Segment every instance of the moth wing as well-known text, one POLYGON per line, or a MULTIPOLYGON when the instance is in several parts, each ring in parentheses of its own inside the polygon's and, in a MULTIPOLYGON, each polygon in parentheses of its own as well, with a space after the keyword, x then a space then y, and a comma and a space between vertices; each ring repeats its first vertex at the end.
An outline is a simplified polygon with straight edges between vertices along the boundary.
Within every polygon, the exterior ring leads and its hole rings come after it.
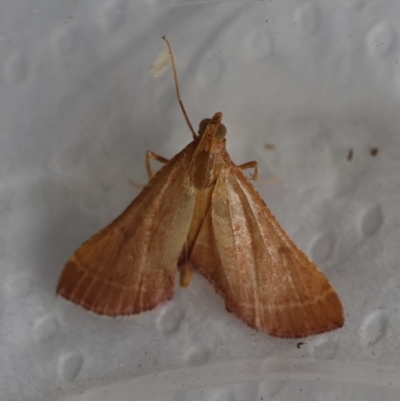
POLYGON ((213 228, 212 213, 212 199, 213 187, 197 191, 195 207, 192 224, 188 237, 188 244, 189 248, 188 255, 183 255, 181 262, 182 266, 187 261, 200 273, 208 279, 213 284, 215 288, 221 295, 225 297, 226 289, 226 281, 225 272, 222 266, 220 256, 218 250, 213 228))
POLYGON ((57 289, 57 293, 77 304, 96 313, 113 316, 135 314, 155 307, 162 302, 172 298, 178 258, 186 239, 192 216, 194 204, 194 191, 189 185, 189 179, 186 173, 187 167, 192 157, 195 146, 193 142, 164 166, 120 216, 82 245, 68 261, 60 277, 57 289))
POLYGON ((278 337, 297 338, 320 333, 341 327, 344 322, 342 305, 335 291, 325 276, 289 238, 280 226, 260 196, 237 166, 231 166, 229 171, 222 172, 214 188, 210 212, 205 218, 206 223, 193 249, 193 263, 199 271, 213 283, 217 291, 224 296, 226 308, 252 327, 278 337), (207 246, 207 235, 210 243, 208 260, 200 256, 207 246))

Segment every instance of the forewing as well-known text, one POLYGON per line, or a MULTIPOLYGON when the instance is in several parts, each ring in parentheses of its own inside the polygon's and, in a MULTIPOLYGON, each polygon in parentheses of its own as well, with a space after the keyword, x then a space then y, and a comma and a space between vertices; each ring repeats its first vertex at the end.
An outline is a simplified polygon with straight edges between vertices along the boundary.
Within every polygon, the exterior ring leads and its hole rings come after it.
POLYGON ((120 216, 82 245, 68 261, 61 275, 56 292, 71 301, 99 314, 115 316, 133 314, 154 308, 160 303, 172 297, 178 258, 186 239, 192 216, 194 205, 194 190, 190 187, 187 172, 187 166, 193 155, 194 143, 192 143, 165 165, 120 216))
POLYGON ((212 209, 212 196, 214 188, 210 187, 203 190, 197 190, 196 199, 192 222, 188 236, 187 249, 182 256, 181 264, 189 261, 191 265, 211 282, 222 296, 225 296, 225 287, 226 281, 225 272, 222 268, 221 262, 214 234, 211 211, 212 209))
POLYGON ((215 240, 219 258, 215 256, 212 261, 214 266, 205 266, 200 263, 195 263, 199 270, 212 281, 216 288, 225 298, 226 308, 254 328, 278 337, 297 338, 332 330, 342 326, 344 321, 342 305, 335 291, 322 273, 295 245, 287 236, 261 198, 238 167, 233 166, 221 174, 215 186, 212 197, 211 215, 204 220, 211 219, 207 225, 209 238, 215 240))

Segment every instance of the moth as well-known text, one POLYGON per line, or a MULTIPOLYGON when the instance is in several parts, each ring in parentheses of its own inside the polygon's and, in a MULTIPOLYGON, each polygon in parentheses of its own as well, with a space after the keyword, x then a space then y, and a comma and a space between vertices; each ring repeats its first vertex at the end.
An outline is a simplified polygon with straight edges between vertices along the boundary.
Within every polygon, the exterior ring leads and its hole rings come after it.
POLYGON ((194 139, 170 160, 149 151, 146 156, 146 168, 151 180, 120 216, 83 244, 70 258, 63 270, 57 288, 57 293, 74 303, 98 314, 113 316, 131 315, 153 309, 173 296, 177 270, 180 274, 180 286, 187 287, 194 272, 202 274, 223 297, 227 309, 253 328, 282 338, 299 338, 340 328, 344 324, 343 309, 337 294, 325 276, 289 238, 243 172, 246 168, 254 168, 253 179, 258 178, 258 164, 254 161, 237 166, 231 159, 226 149, 226 127, 221 123, 222 113, 217 111, 211 119, 202 119, 197 134, 193 129, 181 101, 173 53, 168 40, 164 37, 170 51, 178 100, 194 139), (150 165, 151 158, 165 165, 154 175, 150 165))

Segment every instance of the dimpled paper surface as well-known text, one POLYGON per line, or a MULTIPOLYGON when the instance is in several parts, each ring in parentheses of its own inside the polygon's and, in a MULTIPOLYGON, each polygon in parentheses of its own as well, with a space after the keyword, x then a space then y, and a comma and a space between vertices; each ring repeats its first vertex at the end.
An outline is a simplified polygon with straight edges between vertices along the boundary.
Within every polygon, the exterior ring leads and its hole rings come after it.
POLYGON ((85 1, 18 0, 4 3, 0 15, 0 223, 0 353, 1 357, 0 400, 198 400, 203 401, 246 400, 398 400, 400 396, 400 42, 400 2, 391 1, 301 1, 289 0, 200 2, 191 0, 85 1), (156 79, 150 72, 151 65, 165 47, 162 36, 169 37, 176 57, 183 101, 193 124, 222 110, 230 155, 236 164, 257 159, 263 179, 281 176, 277 183, 255 186, 292 239, 318 264, 339 293, 345 310, 346 325, 340 330, 301 340, 282 340, 254 331, 225 310, 223 301, 204 278, 195 276, 188 290, 177 288, 174 299, 152 311, 132 318, 114 319, 96 316, 54 295, 58 277, 68 257, 85 240, 117 216, 138 193, 127 181, 145 182, 144 154, 147 148, 170 159, 192 139, 176 100, 171 70, 156 79))

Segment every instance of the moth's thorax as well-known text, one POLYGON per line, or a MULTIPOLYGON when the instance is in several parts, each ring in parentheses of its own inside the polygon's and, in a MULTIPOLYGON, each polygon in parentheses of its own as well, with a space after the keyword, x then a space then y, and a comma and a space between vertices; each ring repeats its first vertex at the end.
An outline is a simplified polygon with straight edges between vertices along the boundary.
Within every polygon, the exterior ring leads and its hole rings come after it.
POLYGON ((190 174, 192 183, 195 188, 200 189, 207 188, 214 184, 224 164, 224 160, 226 141, 214 138, 209 138, 207 137, 200 141, 198 148, 196 149, 192 163, 190 174))
POLYGON ((197 143, 190 169, 190 179, 193 186, 198 189, 208 188, 214 184, 223 166, 226 153, 226 141, 224 137, 226 133, 226 128, 221 122, 222 116, 222 112, 218 112, 210 119, 205 119, 200 122, 199 129, 199 135, 195 140, 197 143))

